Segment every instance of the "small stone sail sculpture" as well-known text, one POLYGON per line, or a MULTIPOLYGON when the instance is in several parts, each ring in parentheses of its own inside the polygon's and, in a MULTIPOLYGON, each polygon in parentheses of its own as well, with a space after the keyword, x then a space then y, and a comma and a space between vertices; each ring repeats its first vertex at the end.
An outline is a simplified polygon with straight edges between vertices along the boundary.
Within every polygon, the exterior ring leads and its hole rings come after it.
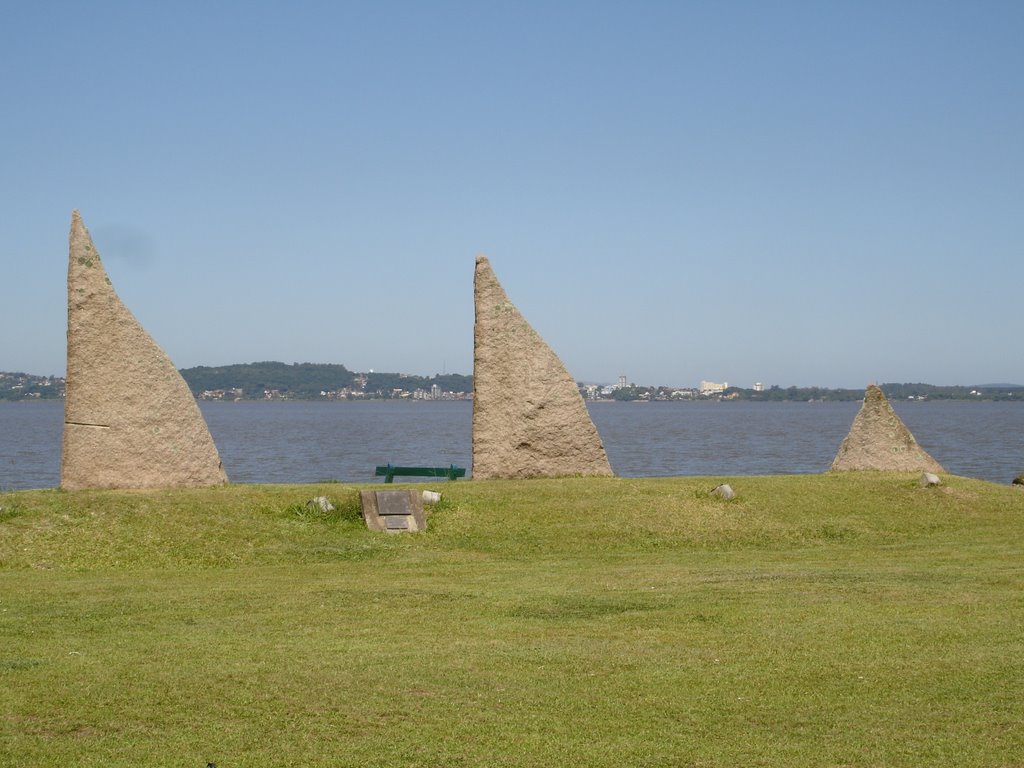
POLYGON ((943 468, 917 442, 909 430, 893 410, 879 386, 872 384, 867 387, 863 405, 853 421, 850 431, 842 443, 831 467, 834 471, 861 470, 944 472, 943 468))
POLYGON ((173 363, 137 321, 116 294, 78 211, 72 213, 68 277, 68 329, 66 395, 60 487, 70 490, 86 488, 139 488, 216 485, 228 482, 220 458, 195 399, 173 363))
POLYGON ((474 390, 472 437, 473 477, 477 479, 583 475, 608 477, 613 474, 601 440, 575 382, 559 359, 512 304, 494 274, 487 258, 480 255, 475 262, 474 390))

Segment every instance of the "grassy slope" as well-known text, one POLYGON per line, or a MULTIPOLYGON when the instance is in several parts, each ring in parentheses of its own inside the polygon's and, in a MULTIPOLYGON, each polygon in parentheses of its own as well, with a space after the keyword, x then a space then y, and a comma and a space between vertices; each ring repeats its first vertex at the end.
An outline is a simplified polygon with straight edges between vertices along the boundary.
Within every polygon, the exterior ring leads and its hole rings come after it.
POLYGON ((367 532, 358 517, 356 491, 348 486, 243 486, 176 492, 26 492, 0 496, 0 764, 106 766, 172 765, 191 766, 439 766, 1024 765, 1024 558, 1024 492, 956 477, 940 488, 918 489, 915 475, 859 474, 731 479, 740 497, 727 503, 705 493, 717 481, 699 478, 447 483, 426 535, 393 537, 367 532), (312 513, 301 502, 323 493, 339 506, 335 514, 312 513))

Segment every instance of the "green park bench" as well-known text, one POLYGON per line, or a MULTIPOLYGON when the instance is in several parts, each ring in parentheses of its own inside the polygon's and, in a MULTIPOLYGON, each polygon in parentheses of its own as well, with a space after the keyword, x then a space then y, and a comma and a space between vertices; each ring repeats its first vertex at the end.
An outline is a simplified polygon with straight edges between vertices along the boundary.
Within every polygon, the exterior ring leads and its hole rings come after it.
POLYGON ((448 467, 412 467, 394 466, 389 464, 385 466, 376 466, 375 476, 384 476, 384 483, 393 483, 394 476, 427 477, 441 477, 452 480, 466 476, 466 468, 457 467, 453 464, 448 467))

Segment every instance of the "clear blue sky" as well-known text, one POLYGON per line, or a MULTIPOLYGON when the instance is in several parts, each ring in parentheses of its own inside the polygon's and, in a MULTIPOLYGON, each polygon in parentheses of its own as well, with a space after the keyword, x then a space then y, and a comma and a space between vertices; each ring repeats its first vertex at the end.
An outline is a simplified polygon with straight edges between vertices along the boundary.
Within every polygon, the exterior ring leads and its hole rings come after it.
POLYGON ((938 384, 1024 382, 1024 7, 1022 2, 89 2, 7 2, 0 22, 0 179, 0 370, 64 374, 67 235, 72 208, 80 208, 119 295, 180 367, 266 360, 340 362, 355 370, 471 373, 474 255, 485 252, 512 299, 579 380, 691 386, 700 381, 861 387, 871 381, 924 381, 938 384))

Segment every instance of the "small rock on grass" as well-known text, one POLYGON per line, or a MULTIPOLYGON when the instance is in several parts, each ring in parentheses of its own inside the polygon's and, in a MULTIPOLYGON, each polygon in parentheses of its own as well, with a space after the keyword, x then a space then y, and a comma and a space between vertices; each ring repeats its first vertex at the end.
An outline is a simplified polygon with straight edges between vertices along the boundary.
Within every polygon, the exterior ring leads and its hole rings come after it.
POLYGON ((921 475, 919 483, 921 487, 927 487, 941 485, 941 479, 935 474, 926 472, 921 475))
POLYGON ((321 512, 331 512, 335 509, 327 497, 323 496, 318 496, 308 501, 306 506, 318 508, 321 512))
POLYGON ((441 498, 441 494, 438 492, 426 490, 422 494, 424 504, 431 504, 440 502, 441 498))
POLYGON ((736 495, 730 485, 726 484, 720 484, 710 491, 710 495, 719 497, 725 500, 732 500, 736 495))

